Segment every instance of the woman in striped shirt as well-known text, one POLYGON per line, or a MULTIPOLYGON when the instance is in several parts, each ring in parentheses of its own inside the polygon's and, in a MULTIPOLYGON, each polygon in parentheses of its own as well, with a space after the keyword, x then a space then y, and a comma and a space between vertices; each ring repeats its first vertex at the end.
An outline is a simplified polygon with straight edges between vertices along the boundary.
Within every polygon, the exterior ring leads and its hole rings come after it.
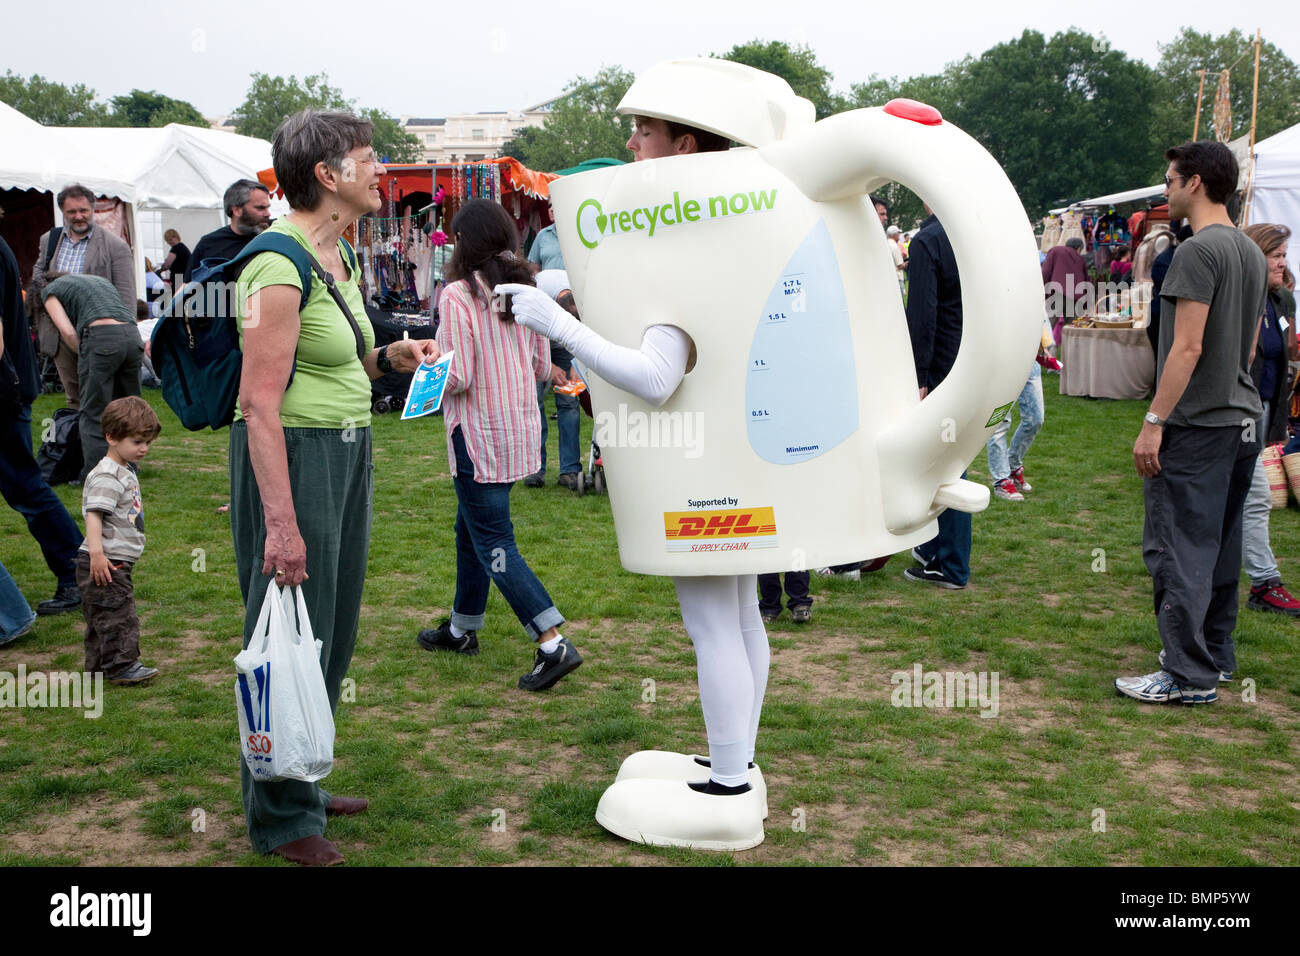
POLYGON ((514 482, 536 472, 540 465, 540 424, 535 383, 551 377, 550 351, 547 340, 513 321, 509 308, 495 312, 493 287, 502 281, 533 285, 531 268, 518 254, 518 236, 506 210, 490 200, 476 199, 465 204, 452 221, 455 249, 448 269, 451 280, 438 303, 441 320, 437 341, 442 352, 453 352, 443 408, 448 440, 448 455, 459 505, 456 523, 457 585, 450 618, 418 635, 418 643, 427 650, 447 650, 470 655, 478 654, 477 630, 482 629, 490 582, 495 582, 528 634, 538 645, 533 669, 518 680, 522 690, 544 691, 582 663, 579 653, 557 628, 565 622, 539 580, 518 552, 509 511, 509 493, 514 482))

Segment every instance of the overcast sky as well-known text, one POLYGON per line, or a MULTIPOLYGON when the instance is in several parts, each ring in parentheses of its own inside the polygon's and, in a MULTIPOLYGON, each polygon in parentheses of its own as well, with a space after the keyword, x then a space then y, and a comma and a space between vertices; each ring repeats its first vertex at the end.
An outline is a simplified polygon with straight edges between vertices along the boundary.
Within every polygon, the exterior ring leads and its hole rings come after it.
MULTIPOLYGON (((886 3, 819 0, 672 0, 581 2, 574 0, 382 3, 341 0, 302 2, 155 0, 115 5, 98 0, 61 0, 53 8, 11 3, 4 16, 5 42, 0 68, 93 88, 103 99, 140 87, 189 101, 209 117, 229 113, 242 101, 252 72, 302 76, 323 71, 349 98, 395 115, 444 116, 450 113, 516 109, 549 99, 574 78, 613 64, 637 72, 664 58, 721 53, 753 38, 807 44, 833 75, 833 88, 841 91, 873 74, 907 76, 936 72, 946 64, 1017 36, 1028 27, 1048 35, 1074 26, 1153 66, 1159 58, 1158 44, 1172 39, 1183 25, 1218 35, 1235 27, 1253 35, 1256 27, 1293 60, 1300 62, 1300 16, 1287 0, 1163 0, 1159 3, 947 0, 892 0, 886 3)), ((1240 82, 1249 82, 1249 60, 1234 71, 1240 82)))

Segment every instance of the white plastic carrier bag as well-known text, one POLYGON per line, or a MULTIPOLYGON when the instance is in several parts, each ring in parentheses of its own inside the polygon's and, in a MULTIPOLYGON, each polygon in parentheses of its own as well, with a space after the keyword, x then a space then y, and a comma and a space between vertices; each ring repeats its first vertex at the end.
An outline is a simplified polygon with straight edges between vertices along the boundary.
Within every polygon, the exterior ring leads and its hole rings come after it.
POLYGON ((318 781, 330 773, 335 727, 319 660, 322 643, 314 639, 301 588, 294 588, 296 606, 283 588, 268 586, 250 645, 233 659, 237 670, 235 694, 243 758, 254 779, 263 782, 282 780, 318 781))

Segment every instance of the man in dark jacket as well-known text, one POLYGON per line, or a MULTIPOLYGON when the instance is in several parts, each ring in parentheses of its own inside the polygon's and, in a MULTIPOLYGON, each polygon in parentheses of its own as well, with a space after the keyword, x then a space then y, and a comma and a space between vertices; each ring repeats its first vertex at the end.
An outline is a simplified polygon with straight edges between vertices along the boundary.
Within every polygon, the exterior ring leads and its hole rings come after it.
MULTIPOLYGON (((909 246, 909 290, 906 310, 921 398, 941 383, 952 368, 960 345, 962 330, 961 287, 952 246, 937 217, 931 213, 909 246)), ((971 543, 971 515, 966 512, 948 509, 938 515, 939 533, 935 538, 914 550, 913 554, 924 565, 903 572, 909 580, 931 583, 949 589, 962 589, 968 584, 971 543)))
POLYGON ((33 455, 30 406, 38 391, 38 381, 28 322, 24 311, 19 267, 11 248, 0 238, 0 320, 3 324, 3 351, 0 355, 0 494, 10 506, 24 517, 31 533, 41 547, 48 566, 57 579, 55 596, 37 607, 39 614, 52 614, 80 610, 81 600, 75 574, 75 559, 83 537, 74 520, 45 481, 33 455))

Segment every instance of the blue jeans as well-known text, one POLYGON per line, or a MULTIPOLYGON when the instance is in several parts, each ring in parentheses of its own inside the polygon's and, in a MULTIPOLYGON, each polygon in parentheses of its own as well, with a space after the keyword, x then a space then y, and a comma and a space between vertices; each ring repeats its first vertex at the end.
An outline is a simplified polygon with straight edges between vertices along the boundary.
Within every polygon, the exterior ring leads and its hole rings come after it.
POLYGON ((1011 416, 1010 411, 990 437, 987 444, 987 452, 990 475, 994 483, 1009 478, 1012 471, 1022 467, 1025 455, 1044 421, 1044 403, 1041 382, 1041 368, 1036 362, 1018 399, 1021 420, 1011 441, 1009 453, 1005 437, 1010 429, 1011 416))
POLYGON ((36 616, 2 563, 0 563, 0 642, 4 642, 15 636, 34 621, 36 616))
MULTIPOLYGON (((951 583, 962 585, 968 584, 970 572, 969 564, 972 542, 972 517, 970 513, 949 508, 941 512, 938 518, 938 535, 915 550, 925 559, 926 566, 934 565, 951 583)), ((961 478, 967 478, 964 471, 961 478)))
POLYGON ((47 564, 60 586, 76 586, 75 561, 83 536, 73 518, 46 482, 33 455, 30 406, 23 406, 10 416, 0 420, 0 494, 9 506, 23 516, 30 532, 40 546, 47 564))
MULTIPOLYGON (((538 404, 541 421, 541 463, 539 471, 544 473, 546 468, 548 428, 548 416, 546 412, 545 397, 548 392, 554 394, 557 416, 560 474, 576 473, 581 469, 579 444, 580 408, 578 397, 554 392, 551 381, 538 382, 538 404)), ((553 362, 567 372, 571 366, 571 359, 567 352, 562 355, 553 354, 553 362), (569 361, 557 361, 567 356, 569 361)))
POLYGON ((459 426, 452 434, 457 473, 453 481, 459 502, 456 523, 457 581, 451 623, 464 630, 482 629, 490 584, 495 583, 532 640, 537 640, 543 632, 565 623, 545 589, 518 551, 509 512, 509 496, 513 483, 478 483, 459 426))

